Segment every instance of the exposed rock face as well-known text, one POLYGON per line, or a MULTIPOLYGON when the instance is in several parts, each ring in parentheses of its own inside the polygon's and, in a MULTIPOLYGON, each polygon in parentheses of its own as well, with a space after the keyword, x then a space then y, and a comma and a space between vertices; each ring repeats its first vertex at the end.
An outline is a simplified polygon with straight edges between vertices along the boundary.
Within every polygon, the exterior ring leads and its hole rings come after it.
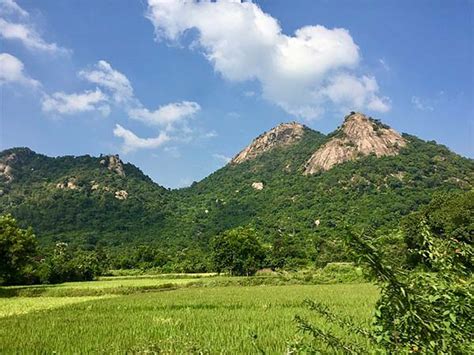
POLYGON ((118 155, 106 155, 100 162, 101 164, 106 165, 109 170, 114 172, 118 174, 120 176, 124 177, 125 175, 123 164, 118 155))
POLYGON ((304 174, 313 174, 319 171, 331 169, 335 165, 351 160, 355 160, 362 156, 374 154, 378 157, 398 154, 399 150, 406 145, 406 140, 397 132, 389 127, 384 125, 377 121, 372 120, 360 113, 353 113, 347 116, 338 134, 317 150, 306 163, 304 174))
POLYGON ((252 143, 239 153, 231 160, 230 164, 239 164, 245 161, 253 159, 266 152, 276 147, 287 146, 292 144, 301 139, 304 134, 304 126, 295 122, 285 123, 281 124, 267 132, 264 133, 255 139, 252 143))
POLYGON ((71 178, 66 181, 56 184, 56 188, 61 189, 77 190, 79 188, 76 183, 76 179, 75 178, 71 178))
POLYGON ((120 200, 126 200, 128 197, 128 192, 124 190, 120 190, 115 192, 115 198, 119 199, 120 200))
POLYGON ((13 181, 14 177, 13 176, 13 170, 11 165, 16 159, 16 155, 17 154, 13 153, 8 155, 0 161, 0 177, 5 183, 9 183, 13 181))
POLYGON ((264 186, 265 185, 261 182, 253 182, 252 184, 252 188, 254 188, 256 190, 263 190, 264 186))

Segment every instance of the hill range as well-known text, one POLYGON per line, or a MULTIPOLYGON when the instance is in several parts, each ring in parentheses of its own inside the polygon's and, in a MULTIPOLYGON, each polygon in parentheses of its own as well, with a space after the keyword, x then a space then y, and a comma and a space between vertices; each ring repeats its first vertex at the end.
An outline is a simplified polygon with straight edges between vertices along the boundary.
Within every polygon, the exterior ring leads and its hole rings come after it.
POLYGON ((297 243, 315 243, 329 261, 338 247, 338 238, 344 225, 376 228, 379 234, 395 230, 401 218, 427 204, 435 193, 472 190, 474 180, 474 161, 456 154, 444 146, 406 134, 401 134, 379 121, 353 111, 334 132, 326 135, 295 122, 281 124, 258 137, 234 157, 227 165, 186 189, 171 190, 158 185, 132 164, 124 164, 117 155, 48 157, 26 148, 12 148, 0 152, 0 213, 10 213, 26 226, 32 226, 42 244, 47 245, 59 241, 90 247, 98 245, 118 246, 152 243, 165 248, 206 248, 210 237, 236 226, 249 225, 262 232, 266 241, 270 242, 283 233, 291 234, 297 243))

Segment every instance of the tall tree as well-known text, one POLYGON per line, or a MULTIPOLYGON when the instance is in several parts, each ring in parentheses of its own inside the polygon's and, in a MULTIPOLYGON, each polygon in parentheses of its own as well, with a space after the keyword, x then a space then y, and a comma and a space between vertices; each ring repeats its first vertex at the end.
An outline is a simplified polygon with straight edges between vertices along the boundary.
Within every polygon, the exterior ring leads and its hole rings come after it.
POLYGON ((0 216, 0 284, 10 284, 23 283, 32 272, 34 262, 33 258, 36 253, 37 245, 36 239, 31 229, 21 229, 17 224, 16 220, 10 215, 0 216))
POLYGON ((247 276, 255 274, 257 270, 261 267, 265 256, 264 250, 254 229, 239 227, 234 229, 229 230, 214 238, 212 243, 213 255, 213 260, 216 271, 220 272, 227 271, 232 275, 247 276))

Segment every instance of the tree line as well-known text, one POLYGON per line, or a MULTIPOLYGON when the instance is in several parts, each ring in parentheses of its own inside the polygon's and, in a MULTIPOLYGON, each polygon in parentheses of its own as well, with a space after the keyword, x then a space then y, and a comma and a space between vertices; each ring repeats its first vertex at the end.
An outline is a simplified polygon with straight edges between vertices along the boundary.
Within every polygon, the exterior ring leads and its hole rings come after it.
MULTIPOLYGON (((31 228, 23 229, 11 215, 0 216, 0 284, 27 284, 90 280, 112 269, 128 269, 153 270, 157 272, 216 272, 242 276, 255 274, 261 268, 296 270, 303 268, 324 266, 326 262, 335 260, 327 258, 327 250, 334 250, 333 254, 339 257, 336 261, 352 261, 351 248, 344 245, 342 236, 338 242, 325 239, 323 235, 300 235, 289 226, 276 229, 271 241, 254 225, 232 228, 211 238, 209 245, 205 248, 192 242, 171 247, 167 245, 159 246, 150 243, 133 246, 111 248, 92 243, 81 246, 73 245, 60 241, 49 247, 40 247, 31 228)), ((449 237, 471 244, 474 233, 474 191, 465 193, 439 194, 428 205, 400 220, 400 229, 387 236, 379 236, 374 228, 371 232, 372 243, 389 257, 387 261, 392 265, 402 265, 404 269, 414 269, 430 263, 419 251, 423 246, 423 232, 418 222, 424 219, 432 233, 441 238, 449 237)), ((466 268, 472 269, 472 261, 465 257, 466 268)))

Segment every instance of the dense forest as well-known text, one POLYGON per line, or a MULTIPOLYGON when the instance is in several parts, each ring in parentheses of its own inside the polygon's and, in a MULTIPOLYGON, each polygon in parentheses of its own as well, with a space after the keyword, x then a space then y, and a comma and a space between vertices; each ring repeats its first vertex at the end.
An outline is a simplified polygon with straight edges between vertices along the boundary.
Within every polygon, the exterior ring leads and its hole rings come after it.
MULTIPOLYGON (((331 139, 342 135, 340 128, 327 136, 305 127, 302 138, 292 144, 275 148, 239 164, 229 164, 188 188, 171 190, 160 187, 133 165, 122 163, 118 156, 71 156, 52 158, 34 152, 27 148, 15 148, 0 152, 0 214, 10 213, 22 227, 31 226, 38 239, 40 247, 49 252, 59 243, 65 243, 73 250, 106 252, 111 266, 116 268, 153 267, 169 271, 209 271, 212 240, 227 231, 240 227, 255 230, 263 247, 271 251, 272 261, 266 260, 267 265, 290 268, 308 265, 323 266, 329 262, 348 260, 348 253, 343 249, 341 236, 348 225, 355 229, 371 229, 375 238, 383 239, 382 246, 399 254, 416 244, 416 240, 404 240, 399 232, 404 222, 413 212, 422 213, 431 201, 449 201, 460 196, 471 196, 474 177, 474 161, 458 155, 433 141, 427 142, 410 135, 402 135, 408 143, 395 155, 379 157, 373 154, 339 164, 329 170, 310 175, 303 174, 304 165, 313 152, 331 139)), ((387 127, 377 121, 372 121, 375 127, 387 127)))

